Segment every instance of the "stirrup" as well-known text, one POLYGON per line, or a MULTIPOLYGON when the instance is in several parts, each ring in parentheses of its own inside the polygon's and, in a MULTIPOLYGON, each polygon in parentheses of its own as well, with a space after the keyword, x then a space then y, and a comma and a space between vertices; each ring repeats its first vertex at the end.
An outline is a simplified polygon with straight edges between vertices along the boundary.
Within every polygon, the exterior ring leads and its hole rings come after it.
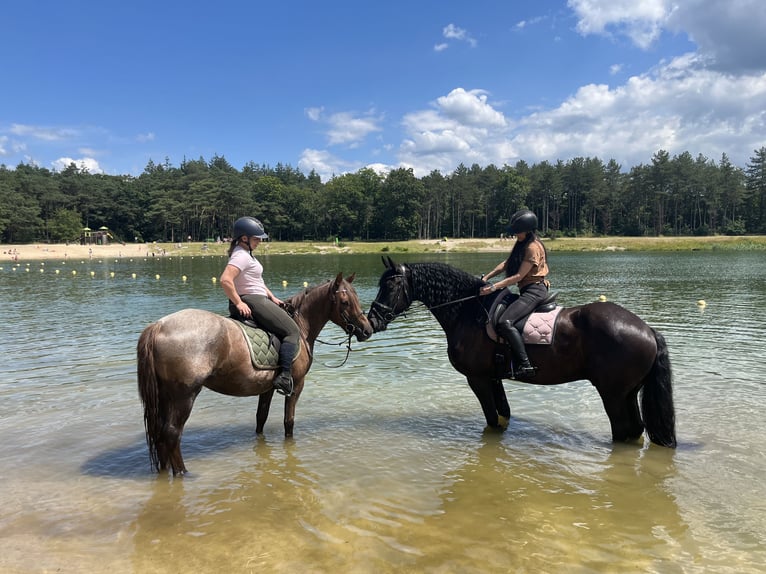
POLYGON ((290 397, 293 393, 294 388, 292 376, 288 375, 284 378, 281 373, 273 380, 273 385, 276 392, 286 397, 290 397))
POLYGON ((514 368, 513 371, 514 378, 520 378, 518 377, 525 378, 532 377, 536 375, 537 368, 530 365, 520 366, 518 368, 514 368))

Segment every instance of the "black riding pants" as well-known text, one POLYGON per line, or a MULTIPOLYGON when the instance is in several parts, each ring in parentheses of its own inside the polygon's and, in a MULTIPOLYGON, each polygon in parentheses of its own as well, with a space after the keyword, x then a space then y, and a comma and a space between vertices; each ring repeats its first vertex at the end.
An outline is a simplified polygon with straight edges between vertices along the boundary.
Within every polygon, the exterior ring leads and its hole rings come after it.
POLYGON ((548 295, 548 289, 544 283, 535 283, 527 286, 520 290, 520 294, 518 298, 508 306, 499 319, 498 323, 507 321, 516 326, 517 321, 526 318, 548 295))
POLYGON ((264 295, 245 295, 240 297, 251 308, 255 322, 265 330, 274 334, 281 340, 286 343, 291 343, 293 348, 298 351, 300 342, 300 330, 298 326, 295 322, 285 310, 270 300, 264 295))

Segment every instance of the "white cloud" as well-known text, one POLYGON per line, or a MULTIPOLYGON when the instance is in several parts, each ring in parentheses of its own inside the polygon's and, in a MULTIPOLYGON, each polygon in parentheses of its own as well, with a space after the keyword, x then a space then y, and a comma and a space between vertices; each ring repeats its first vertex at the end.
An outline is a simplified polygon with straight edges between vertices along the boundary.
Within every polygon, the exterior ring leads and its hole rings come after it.
POLYGON ((0 136, 0 156, 7 155, 8 153, 6 149, 7 144, 9 140, 10 139, 6 136, 0 136))
POLYGON ((319 175, 322 181, 326 181, 337 175, 357 170, 360 166, 356 165, 337 157, 325 150, 319 150, 307 148, 301 154, 298 164, 299 169, 304 173, 308 174, 313 170, 319 175))
POLYGON ((476 47, 477 41, 469 35, 467 31, 451 23, 443 28, 442 33, 443 37, 449 40, 465 41, 472 47, 476 47))
POLYGON ((355 145, 362 141, 369 134, 375 132, 382 131, 380 124, 383 118, 375 115, 372 111, 362 115, 356 115, 351 112, 341 112, 333 114, 326 119, 329 126, 327 133, 328 141, 329 145, 337 145, 346 144, 355 145))
POLYGON ((155 134, 152 132, 146 132, 148 133, 138 134, 135 138, 137 142, 141 143, 145 143, 150 142, 155 140, 155 134))
POLYGON ((63 171, 72 164, 75 164, 78 168, 87 170, 89 173, 96 174, 104 173, 99 164, 95 158, 86 157, 78 159, 74 159, 69 157, 62 157, 50 163, 56 171, 63 171))
POLYGON ((313 121, 319 121, 321 117, 322 111, 323 113, 323 108, 319 107, 311 107, 304 110, 307 117, 313 121))
POLYGON ((593 34, 608 34, 612 32, 628 36, 635 44, 644 49, 648 48, 660 35, 662 28, 672 9, 668 0, 642 0, 638 2, 634 0, 568 0, 568 5, 575 13, 578 19, 576 30, 584 35, 593 34))
POLYGON ((446 50, 448 48, 448 44, 446 43, 441 43, 434 45, 434 51, 439 52, 446 50))
POLYGON ((78 133, 74 130, 66 128, 52 128, 19 124, 12 124, 9 131, 13 134, 22 137, 29 137, 49 142, 65 140, 74 136, 78 133))

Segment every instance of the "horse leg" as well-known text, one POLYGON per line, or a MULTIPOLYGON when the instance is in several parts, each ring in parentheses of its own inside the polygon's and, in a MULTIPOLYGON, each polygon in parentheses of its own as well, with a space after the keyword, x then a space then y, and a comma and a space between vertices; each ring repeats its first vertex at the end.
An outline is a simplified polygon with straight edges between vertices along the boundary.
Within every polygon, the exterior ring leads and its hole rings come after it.
POLYGON ((644 428, 638 405, 638 386, 629 392, 626 396, 621 393, 610 392, 606 385, 600 385, 596 387, 598 391, 610 422, 613 442, 630 442, 636 440, 642 436, 644 428))
POLYGON ((296 404, 304 387, 305 379, 305 374, 301 378, 294 378, 293 394, 285 400, 284 417, 285 438, 291 438, 293 434, 296 404))
POLYGON ((260 395, 259 396, 256 418, 256 434, 260 435, 263 434, 263 430, 268 417, 269 412, 273 396, 274 396, 274 390, 272 389, 260 395))
POLYGON ((183 461, 180 444, 184 426, 190 415, 195 400, 202 387, 192 390, 185 387, 183 392, 176 395, 166 392, 161 398, 166 416, 157 447, 160 466, 160 470, 165 470, 170 465, 173 475, 184 474, 188 472, 183 461))
POLYGON ((495 401, 496 388, 496 380, 492 379, 473 377, 469 376, 467 379, 469 385, 479 401, 485 417, 488 426, 497 429, 503 429, 505 428, 501 423, 495 401))
POLYGON ((500 420, 500 424, 504 427, 507 427, 511 415, 511 411, 503 383, 501 379, 495 379, 493 382, 494 400, 500 420))

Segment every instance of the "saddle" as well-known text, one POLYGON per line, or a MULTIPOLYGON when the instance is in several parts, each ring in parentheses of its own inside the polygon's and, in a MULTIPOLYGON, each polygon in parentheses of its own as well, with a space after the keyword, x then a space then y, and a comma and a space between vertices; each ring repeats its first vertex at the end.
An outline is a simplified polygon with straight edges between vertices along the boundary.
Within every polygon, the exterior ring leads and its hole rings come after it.
POLYGON ((281 343, 280 339, 271 333, 267 332, 250 319, 242 319, 235 317, 229 317, 229 319, 235 322, 240 328, 243 334, 248 347, 253 367, 260 370, 275 370, 279 368, 278 362, 281 343))
MULTIPOLYGON (((253 367, 260 370, 279 370, 279 353, 281 346, 281 341, 278 336, 267 331, 251 318, 243 317, 230 301, 228 308, 230 314, 228 318, 236 323, 242 331, 249 350, 253 367)), ((291 317, 295 317, 295 310, 293 306, 286 303, 283 307, 291 317)), ((305 343, 302 339, 299 348, 305 343)), ((298 352, 293 360, 297 359, 298 352)))
MULTIPOLYGON (((553 292, 548 295, 530 314, 517 321, 514 325, 522 334, 525 344, 549 345, 553 342, 556 320, 562 308, 556 304, 557 293, 553 292)), ((496 331, 495 326, 507 307, 520 296, 513 293, 508 293, 504 296, 495 298, 488 312, 489 319, 486 325, 487 334, 494 341, 499 343, 503 341, 496 331)))

